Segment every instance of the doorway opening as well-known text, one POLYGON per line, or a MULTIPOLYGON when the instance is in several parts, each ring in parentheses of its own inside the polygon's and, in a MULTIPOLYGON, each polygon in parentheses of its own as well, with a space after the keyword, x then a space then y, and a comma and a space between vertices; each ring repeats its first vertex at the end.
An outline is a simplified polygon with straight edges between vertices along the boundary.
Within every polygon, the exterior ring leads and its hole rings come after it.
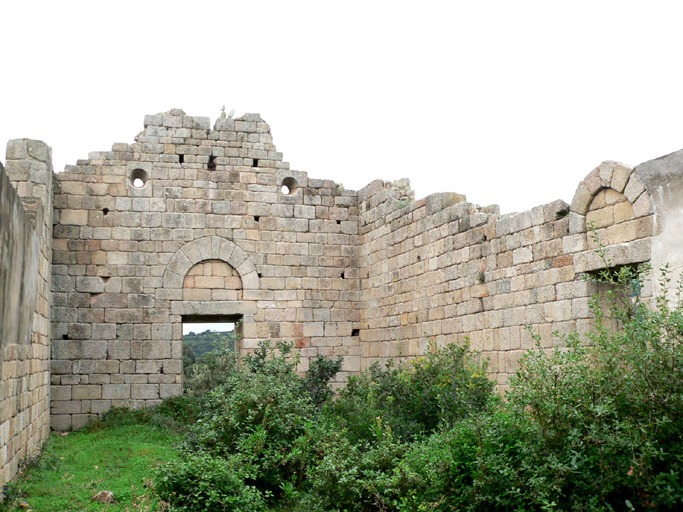
POLYGON ((189 315, 182 318, 183 348, 182 352, 184 392, 186 392, 198 375, 215 371, 223 359, 230 358, 237 349, 240 337, 241 315, 222 316, 212 315, 189 315))

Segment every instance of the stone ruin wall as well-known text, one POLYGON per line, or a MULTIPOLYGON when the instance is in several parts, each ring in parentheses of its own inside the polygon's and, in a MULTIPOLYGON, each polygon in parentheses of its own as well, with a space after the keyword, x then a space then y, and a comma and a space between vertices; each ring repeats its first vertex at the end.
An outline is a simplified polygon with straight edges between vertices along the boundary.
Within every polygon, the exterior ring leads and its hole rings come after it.
POLYGON ((318 354, 345 356, 342 377, 361 368, 360 337, 352 334, 360 325, 360 282, 358 270, 358 195, 328 180, 309 179, 305 173, 290 170, 274 146, 268 125, 257 115, 249 114, 237 120, 219 119, 211 130, 208 118, 187 116, 177 109, 166 114, 146 117, 145 128, 133 144, 115 144, 110 152, 91 153, 88 158, 56 175, 53 274, 52 427, 61 431, 79 427, 112 406, 149 406, 168 396, 181 394, 183 317, 242 318, 240 352, 252 350, 263 339, 293 341, 302 355, 299 371, 306 371, 309 358, 318 354), (145 185, 137 189, 133 183, 137 176, 145 185), (283 194, 283 183, 290 188, 283 194))
POLYGON ((11 480, 16 474, 22 461, 36 455, 49 434, 50 289, 52 222, 52 171, 50 150, 43 142, 23 140, 11 141, 8 145, 6 169, 0 164, 0 367, 0 484, 11 480))
POLYGON ((586 226, 594 225, 614 266, 649 262, 654 223, 650 197, 642 182, 630 167, 607 161, 581 182, 571 205, 559 200, 523 213, 501 216, 497 206, 481 207, 467 202, 457 194, 436 194, 415 202, 403 183, 391 184, 376 181, 360 192, 360 255, 363 305, 361 331, 363 365, 400 356, 415 357, 448 343, 466 341, 490 361, 489 371, 502 388, 519 366, 519 358, 532 346, 531 331, 540 334, 545 347, 553 346, 553 333, 586 332, 591 324, 588 300, 597 290, 581 274, 602 268, 602 262, 594 251, 595 244, 586 226))
MULTIPOLYGON (((182 391, 182 319, 242 320, 240 352, 249 352, 263 339, 293 341, 301 355, 300 372, 316 354, 346 358, 338 383, 376 361, 424 355, 438 345, 465 341, 489 358, 491 374, 503 388, 531 341, 528 325, 550 346, 553 332, 585 331, 590 328, 589 298, 594 291, 581 275, 602 268, 586 227, 593 222, 614 265, 681 260, 677 230, 682 225, 683 152, 631 168, 612 162, 603 163, 580 183, 570 206, 560 200, 522 213, 501 216, 497 206, 479 207, 456 193, 435 194, 416 202, 406 179, 393 183, 374 181, 358 192, 291 170, 273 144, 269 126, 255 113, 236 119, 218 119, 212 129, 209 120, 176 110, 145 118, 145 127, 132 144, 114 144, 110 152, 96 152, 54 176, 54 234, 49 213, 43 216, 41 258, 53 265, 41 265, 32 348, 19 357, 3 348, 3 455, 12 436, 23 435, 19 444, 46 427, 47 386, 48 332, 46 321, 51 289, 51 427, 57 431, 78 428, 113 406, 145 407, 182 391), (9 367, 32 385, 30 414, 7 406, 6 398, 30 388, 8 383, 9 367)), ((7 170, 20 196, 48 206, 53 180, 39 177, 35 166, 49 167, 49 155, 31 153, 34 141, 12 141, 9 146, 7 170)))

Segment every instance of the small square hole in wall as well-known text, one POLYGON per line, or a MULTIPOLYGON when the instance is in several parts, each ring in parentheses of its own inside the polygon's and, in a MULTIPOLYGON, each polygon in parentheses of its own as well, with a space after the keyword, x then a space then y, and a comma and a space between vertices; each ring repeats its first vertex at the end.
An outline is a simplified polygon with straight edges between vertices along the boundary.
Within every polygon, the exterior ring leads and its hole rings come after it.
POLYGON ((259 160, 255 158, 253 160, 253 167, 258 167, 259 160))
POLYGON ((356 337, 360 335, 360 329, 352 329, 352 331, 351 336, 352 336, 356 337))
POLYGON ((208 170, 215 170, 216 168, 215 156, 211 155, 209 158, 209 160, 207 166, 208 170))
POLYGON ((178 157, 180 165, 181 164, 185 163, 184 162, 184 156, 183 154, 179 154, 178 157))

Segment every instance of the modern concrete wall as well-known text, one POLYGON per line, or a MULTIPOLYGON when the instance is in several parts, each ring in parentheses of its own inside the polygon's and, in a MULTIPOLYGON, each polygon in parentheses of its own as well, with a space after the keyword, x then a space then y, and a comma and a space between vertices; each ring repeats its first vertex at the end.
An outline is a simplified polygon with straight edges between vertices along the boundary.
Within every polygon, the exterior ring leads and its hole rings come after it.
POLYGON ((50 280, 52 232, 52 174, 50 149, 40 141, 16 140, 8 144, 6 170, 0 165, 0 338, 0 360, 2 380, 0 386, 0 483, 7 482, 15 476, 22 460, 36 455, 49 433, 50 280))

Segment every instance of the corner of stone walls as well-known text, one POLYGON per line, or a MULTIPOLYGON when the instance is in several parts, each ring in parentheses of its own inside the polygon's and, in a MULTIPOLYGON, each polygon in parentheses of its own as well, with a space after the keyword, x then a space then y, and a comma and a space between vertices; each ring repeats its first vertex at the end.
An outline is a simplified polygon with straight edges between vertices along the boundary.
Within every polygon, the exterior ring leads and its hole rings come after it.
POLYGON ((50 381, 49 374, 52 237, 53 178, 50 148, 41 141, 20 139, 8 141, 5 167, 0 166, 1 191, 2 195, 0 222, 2 246, 0 252, 0 289, 4 290, 0 309, 0 363, 2 370, 0 401, 0 483, 4 484, 16 477, 21 461, 36 456, 49 434, 50 381))

